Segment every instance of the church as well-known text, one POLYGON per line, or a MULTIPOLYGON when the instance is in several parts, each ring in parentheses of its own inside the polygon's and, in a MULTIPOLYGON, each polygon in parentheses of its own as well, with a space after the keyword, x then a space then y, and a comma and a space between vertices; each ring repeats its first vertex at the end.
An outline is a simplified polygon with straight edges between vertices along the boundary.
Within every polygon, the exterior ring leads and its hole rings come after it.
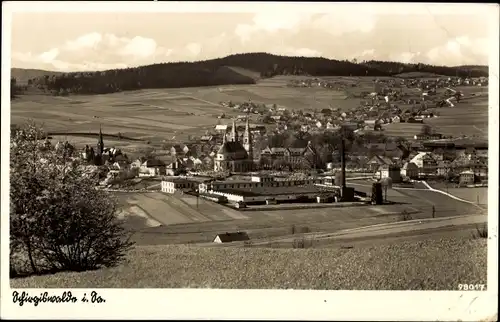
POLYGON ((218 151, 214 163, 214 171, 224 171, 228 170, 234 172, 246 172, 254 170, 253 149, 253 145, 248 117, 246 123, 245 131, 242 138, 242 142, 240 142, 240 138, 237 132, 236 124, 234 120, 232 126, 231 133, 227 139, 227 133, 223 133, 223 141, 222 145, 218 151))

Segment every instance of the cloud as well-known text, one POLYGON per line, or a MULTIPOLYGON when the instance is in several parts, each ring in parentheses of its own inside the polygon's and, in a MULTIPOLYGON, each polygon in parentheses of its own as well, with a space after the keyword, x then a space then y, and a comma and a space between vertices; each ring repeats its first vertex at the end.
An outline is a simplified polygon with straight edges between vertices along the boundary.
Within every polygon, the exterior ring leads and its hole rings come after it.
POLYGON ((311 28, 318 30, 323 30, 331 34, 336 36, 348 33, 356 32, 367 33, 373 30, 377 21, 374 14, 362 8, 359 8, 354 19, 351 11, 348 13, 343 10, 339 10, 334 13, 324 14, 317 18, 311 21, 311 28))
POLYGON ((123 68, 153 63, 164 60, 172 53, 172 50, 159 46, 154 39, 137 36, 132 38, 124 37, 120 37, 109 33, 103 34, 95 32, 83 35, 39 54, 27 53, 13 53, 12 58, 13 62, 19 62, 25 65, 40 65, 45 68, 65 71, 68 70, 76 70, 80 71, 89 70, 102 70, 116 68, 123 68))
POLYGON ((353 19, 352 10, 341 6, 334 13, 324 14, 320 14, 309 12, 281 12, 277 14, 274 12, 256 14, 252 20, 252 24, 241 24, 237 25, 234 32, 240 39, 244 43, 249 42, 254 35, 261 33, 266 33, 271 34, 284 31, 295 33, 304 28, 319 31, 324 31, 332 35, 336 36, 352 32, 370 32, 375 27, 376 21, 376 17, 373 12, 362 7, 357 8, 355 20, 353 19))
POLYGON ((290 31, 297 31, 299 26, 307 24, 311 18, 311 15, 297 12, 282 12, 278 14, 274 12, 268 12, 264 13, 257 13, 253 18, 251 24, 238 24, 235 29, 234 33, 240 38, 243 43, 248 42, 253 35, 260 32, 273 33, 285 30, 290 31))
POLYGON ((375 49, 366 49, 361 52, 359 52, 353 55, 352 58, 354 58, 358 60, 369 60, 374 58, 375 56, 375 49))
POLYGON ((187 45, 186 48, 191 55, 196 57, 201 53, 202 47, 199 43, 191 43, 187 45))
POLYGON ((458 37, 449 39, 445 44, 430 49, 425 55, 429 63, 440 65, 442 64, 451 65, 480 64, 488 65, 488 60, 489 42, 487 38, 470 39, 468 36, 460 36, 458 37))
POLYGON ((403 52, 399 53, 389 55, 389 60, 394 61, 405 63, 417 63, 420 61, 421 57, 421 52, 403 52))

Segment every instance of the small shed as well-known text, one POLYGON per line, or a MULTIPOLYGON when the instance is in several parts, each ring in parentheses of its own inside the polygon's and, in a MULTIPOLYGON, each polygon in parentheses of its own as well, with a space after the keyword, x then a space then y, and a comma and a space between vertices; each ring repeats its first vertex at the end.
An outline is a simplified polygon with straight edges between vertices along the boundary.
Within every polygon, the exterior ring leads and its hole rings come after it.
POLYGON ((471 171, 464 171, 460 173, 459 182, 462 184, 473 184, 474 182, 475 176, 473 172, 471 171))
POLYGON ((247 233, 238 231, 239 232, 228 232, 221 234, 217 234, 213 241, 215 243, 224 243, 240 241, 245 241, 250 240, 250 239, 247 233))

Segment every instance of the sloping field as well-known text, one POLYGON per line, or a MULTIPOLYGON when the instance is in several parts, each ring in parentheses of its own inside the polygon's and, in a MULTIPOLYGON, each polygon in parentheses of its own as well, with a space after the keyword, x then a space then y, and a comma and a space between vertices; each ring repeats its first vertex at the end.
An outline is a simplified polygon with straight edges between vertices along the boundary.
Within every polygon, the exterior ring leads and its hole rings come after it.
POLYGON ((433 127, 435 131, 444 135, 460 136, 462 135, 473 136, 488 137, 488 105, 487 97, 480 97, 462 101, 454 107, 449 107, 439 108, 434 111, 439 112, 439 117, 430 118, 424 119, 424 124, 414 123, 392 123, 383 127, 385 136, 398 136, 406 138, 411 138, 420 133, 423 125, 427 124, 433 127))
POLYGON ((394 244, 363 247, 350 249, 275 249, 253 248, 222 248, 178 246, 159 246, 137 247, 131 251, 126 261, 118 267, 80 273, 60 273, 52 275, 14 279, 9 282, 13 288, 228 288, 251 289, 319 289, 344 290, 457 290, 457 281, 474 281, 473 283, 487 284, 487 251, 485 239, 475 240, 464 238, 434 238, 422 241, 407 241, 394 244))
POLYGON ((462 199, 475 203, 479 202, 480 205, 488 205, 488 187, 479 187, 475 188, 457 188, 441 189, 451 194, 462 199))
MULTIPOLYGON (((197 201, 195 196, 185 195, 175 196, 157 192, 150 192, 146 193, 116 193, 119 199, 123 209, 128 209, 131 207, 139 207, 151 218, 159 222, 163 225, 170 225, 201 222, 226 220, 241 219, 247 219, 247 216, 239 212, 213 203, 200 198, 197 201)), ((138 230, 144 227, 137 227, 138 230)))
POLYGON ((441 133, 445 135, 451 135, 455 136, 464 135, 476 135, 488 138, 488 105, 487 97, 482 97, 476 99, 466 100, 457 104, 456 107, 450 107, 438 109, 440 116, 436 118, 425 119, 425 122, 434 127, 441 133))
POLYGON ((422 128, 424 124, 414 123, 392 123, 383 127, 383 134, 387 136, 400 137, 407 139, 413 139, 415 135, 421 133, 422 128))
MULTIPOLYGON (((104 133, 115 134, 120 133, 124 135, 149 141, 151 145, 160 146, 164 140, 181 140, 215 126, 218 121, 217 117, 224 112, 227 120, 241 113, 239 111, 221 106, 220 102, 242 103, 251 100, 255 102, 270 105, 274 104, 294 110, 322 109, 332 107, 347 111, 360 105, 360 98, 347 98, 347 91, 370 91, 373 86, 372 77, 332 77, 328 79, 356 83, 356 87, 350 87, 340 91, 318 88, 295 88, 285 86, 292 77, 285 76, 261 80, 255 85, 233 85, 196 88, 158 89, 131 91, 102 95, 80 95, 63 97, 35 94, 23 95, 11 103, 11 123, 18 123, 33 119, 43 123, 47 131, 97 132, 101 124, 104 133)), ((482 94, 481 97, 466 99, 454 108, 440 108, 441 117, 425 120, 445 135, 487 135, 487 96, 485 87, 464 87, 463 91, 469 96, 473 93, 482 94)), ((401 136, 409 138, 420 132, 421 124, 391 124, 385 127, 386 135, 401 136)), ((95 144, 94 140, 89 140, 86 144, 95 144)))
MULTIPOLYGON (((244 230, 254 239, 274 237, 288 235, 292 225, 296 225, 298 230, 305 228, 311 231, 332 231, 394 221, 399 213, 405 208, 401 206, 367 206, 359 207, 304 209, 247 211, 241 212, 203 200, 206 204, 200 200, 200 206, 190 205, 211 220, 197 222, 185 220, 185 222, 156 228, 143 230, 134 236, 137 243, 142 245, 159 244, 205 242, 212 241, 216 234, 233 231, 244 230)), ((162 213, 172 212, 171 208, 166 207, 162 213)))
MULTIPOLYGON (((436 217, 444 217, 466 215, 482 213, 486 210, 486 207, 465 203, 447 196, 440 193, 424 189, 393 188, 395 189, 388 189, 387 194, 390 201, 401 203, 401 207, 403 207, 408 211, 419 211, 420 213, 412 215, 414 219, 425 218, 430 218, 432 215, 432 207, 434 206, 436 217)), ((362 191, 367 193, 371 193, 371 185, 369 182, 357 181, 356 183, 350 182, 349 185, 351 185, 357 190, 362 191)), ((470 201, 475 202, 475 200, 471 200, 470 201)))

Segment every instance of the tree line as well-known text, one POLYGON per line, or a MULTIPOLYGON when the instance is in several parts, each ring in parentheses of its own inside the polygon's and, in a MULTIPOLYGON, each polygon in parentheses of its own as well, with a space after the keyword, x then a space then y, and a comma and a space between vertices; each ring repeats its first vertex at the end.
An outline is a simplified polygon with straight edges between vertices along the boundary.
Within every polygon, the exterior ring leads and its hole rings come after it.
MULTIPOLYGON (((464 68, 443 67, 419 64, 407 64, 392 62, 383 62, 373 61, 358 63, 345 60, 336 60, 321 58, 280 56, 264 53, 234 54, 223 58, 194 62, 181 62, 156 64, 131 68, 91 72, 75 72, 40 76, 28 80, 28 85, 33 86, 56 95, 83 94, 103 94, 131 90, 151 88, 171 88, 213 86, 235 84, 254 84, 256 79, 233 70, 226 66, 243 68, 258 73, 263 78, 281 75, 334 76, 389 76, 404 72, 417 71, 430 72, 443 75, 456 76, 458 71, 462 74, 471 74, 464 68)), ((472 76, 487 76, 487 72, 482 74, 476 67, 472 76)))

